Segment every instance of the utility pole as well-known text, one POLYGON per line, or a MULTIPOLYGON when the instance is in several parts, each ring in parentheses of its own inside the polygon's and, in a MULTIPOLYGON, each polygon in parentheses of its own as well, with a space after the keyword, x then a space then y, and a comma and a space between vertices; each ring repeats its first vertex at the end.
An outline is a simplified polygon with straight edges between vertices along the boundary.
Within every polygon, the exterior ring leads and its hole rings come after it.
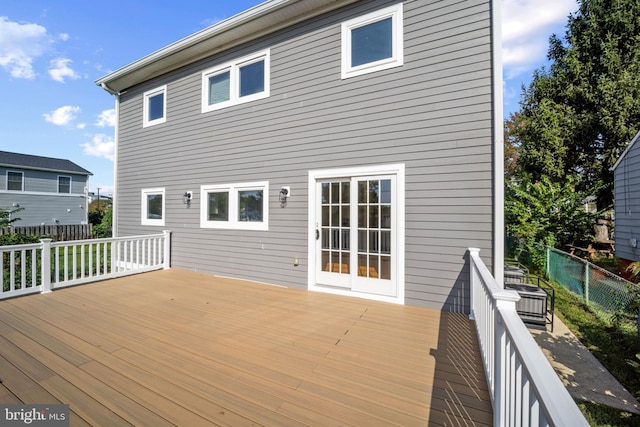
POLYGON ((97 187, 97 209, 99 215, 100 213, 100 187, 97 187))

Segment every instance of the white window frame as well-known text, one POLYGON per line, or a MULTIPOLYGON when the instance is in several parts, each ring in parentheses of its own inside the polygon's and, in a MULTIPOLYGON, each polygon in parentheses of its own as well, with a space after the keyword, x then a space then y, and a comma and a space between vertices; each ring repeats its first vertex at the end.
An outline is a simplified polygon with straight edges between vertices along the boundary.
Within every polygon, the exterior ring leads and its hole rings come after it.
POLYGON ((268 181, 215 185, 202 185, 200 195, 200 222, 201 228, 222 229, 255 230, 268 231, 269 219, 269 185, 268 181), (263 219, 261 222, 239 221, 238 218, 239 213, 238 208, 238 195, 240 191, 249 191, 252 190, 263 190, 263 219), (229 192, 229 221, 212 221, 208 220, 208 198, 207 196, 209 192, 229 192))
POLYGON ((266 98, 270 96, 270 49, 268 49, 206 70, 202 74, 202 84, 201 103, 202 113, 218 110, 231 106, 266 98), (239 96, 240 86, 239 72, 241 67, 260 61, 264 59, 264 91, 242 97, 239 96), (209 78, 216 75, 227 71, 230 71, 230 87, 229 100, 215 104, 209 105, 209 78))
POLYGON ((166 203, 165 188, 152 188, 148 189, 141 189, 141 225, 160 226, 165 226, 166 207, 166 203), (159 219, 153 219, 147 218, 147 212, 148 208, 147 201, 147 195, 162 195, 162 217, 159 219))
POLYGON ((57 185, 58 183, 57 193, 60 194, 71 194, 72 192, 72 183, 73 181, 71 176, 59 175, 58 174, 57 185), (60 191, 60 179, 63 178, 68 178, 69 180, 69 191, 65 193, 60 191))
POLYGON ((167 111, 167 86, 165 85, 158 88, 153 89, 146 92, 143 95, 144 102, 143 107, 143 127, 147 127, 167 122, 166 121, 167 111), (152 120, 149 120, 149 115, 150 109, 149 107, 150 99, 159 94, 163 94, 163 116, 160 118, 152 120))
POLYGON ((378 10, 342 23, 342 63, 341 76, 343 80, 352 77, 387 69, 403 65, 403 3, 378 10), (388 18, 392 18, 392 48, 393 52, 391 57, 353 67, 351 65, 351 59, 352 55, 351 46, 351 36, 352 30, 380 21, 388 18))
POLYGON ((20 171, 11 170, 7 170, 6 177, 6 190, 9 191, 19 191, 24 192, 25 183, 24 176, 24 172, 20 171), (9 173, 21 174, 21 188, 22 189, 18 190, 9 189, 9 173))

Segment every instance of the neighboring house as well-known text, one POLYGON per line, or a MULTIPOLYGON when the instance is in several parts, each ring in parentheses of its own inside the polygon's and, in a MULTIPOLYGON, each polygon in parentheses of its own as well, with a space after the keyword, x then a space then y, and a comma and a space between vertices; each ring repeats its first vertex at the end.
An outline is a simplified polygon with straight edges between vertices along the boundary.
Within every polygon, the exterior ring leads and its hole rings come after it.
POLYGON ((448 310, 469 311, 469 247, 480 247, 483 259, 501 280, 503 263, 502 84, 498 0, 473 0, 462 2, 374 0, 271 0, 161 49, 96 81, 98 85, 116 96, 117 113, 114 235, 123 236, 172 230, 172 267, 301 288, 448 310))
POLYGON ((87 224, 87 199, 86 194, 90 172, 69 160, 0 151, 0 209, 22 209, 14 215, 20 219, 11 224, 17 226, 49 225, 58 224, 87 224))
POLYGON ((627 146, 612 168, 614 175, 614 182, 615 242, 615 252, 616 256, 625 260, 634 261, 640 260, 640 146, 637 142, 640 137, 640 131, 627 146))

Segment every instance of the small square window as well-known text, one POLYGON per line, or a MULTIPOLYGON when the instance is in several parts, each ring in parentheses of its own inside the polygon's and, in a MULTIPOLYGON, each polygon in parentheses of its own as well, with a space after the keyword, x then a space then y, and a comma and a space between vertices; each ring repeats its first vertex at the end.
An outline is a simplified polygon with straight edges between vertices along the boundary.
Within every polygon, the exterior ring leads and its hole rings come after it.
POLYGON ((268 191, 268 182, 255 182, 253 183, 246 183, 223 185, 207 185, 201 187, 201 228, 234 229, 268 230, 268 202, 266 198, 268 191))
POLYGON ((144 93, 143 98, 144 98, 143 119, 143 127, 147 127, 166 122, 166 94, 167 90, 166 86, 161 87, 144 93))
POLYGON ((260 60, 260 61, 239 67, 240 79, 239 96, 243 97, 259 93, 264 91, 264 60, 260 60))
POLYGON ((207 217, 208 221, 229 221, 229 191, 222 191, 220 192, 211 192, 207 194, 207 204, 208 202, 207 211, 207 217))
POLYGON ((7 191, 24 191, 24 186, 23 180, 24 176, 22 172, 18 172, 8 171, 7 174, 7 191))
POLYGON ((58 193, 70 194, 71 192, 71 177, 67 176, 58 176, 58 193))
POLYGON ((269 97, 270 76, 269 65, 271 51, 267 50, 205 71, 202 75, 202 113, 207 112, 242 103, 269 97))
POLYGON ((245 222, 263 222, 263 200, 264 190, 244 190, 242 191, 238 191, 238 221, 245 222))
POLYGON ((402 2, 397 5, 391 6, 348 21, 342 24, 342 79, 403 65, 403 11, 402 2))
POLYGON ((226 71, 216 75, 209 77, 209 105, 217 104, 223 102, 229 101, 230 97, 230 72, 226 71))
POLYGON ((164 196, 165 192, 164 188, 158 188, 154 189, 142 189, 141 212, 141 225, 151 225, 164 226, 165 198, 164 196))

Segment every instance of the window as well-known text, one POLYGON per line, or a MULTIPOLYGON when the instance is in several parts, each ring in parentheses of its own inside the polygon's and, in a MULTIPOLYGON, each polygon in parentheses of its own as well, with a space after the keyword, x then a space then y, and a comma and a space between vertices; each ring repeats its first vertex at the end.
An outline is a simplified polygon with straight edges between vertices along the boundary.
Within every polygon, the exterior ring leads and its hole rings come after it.
POLYGON ((24 191, 23 174, 22 172, 7 171, 7 191, 24 191))
POLYGON ((146 127, 166 122, 166 100, 167 86, 161 87, 144 93, 143 122, 143 127, 146 127))
POLYGON ((165 192, 164 188, 158 188, 154 189, 142 189, 142 210, 141 225, 151 225, 164 226, 165 198, 165 192))
POLYGON ((202 113, 212 111, 234 105, 268 97, 270 84, 270 51, 268 50, 205 71, 202 76, 202 113))
POLYGON ((403 27, 402 18, 403 12, 402 3, 397 4, 348 21, 342 24, 342 79, 403 65, 403 27))
POLYGON ((71 192, 71 177, 67 176, 58 176, 58 193, 70 194, 71 192))
POLYGON ((210 185, 201 187, 201 228, 241 229, 260 230, 268 230, 268 182, 259 182, 223 185, 210 185))

